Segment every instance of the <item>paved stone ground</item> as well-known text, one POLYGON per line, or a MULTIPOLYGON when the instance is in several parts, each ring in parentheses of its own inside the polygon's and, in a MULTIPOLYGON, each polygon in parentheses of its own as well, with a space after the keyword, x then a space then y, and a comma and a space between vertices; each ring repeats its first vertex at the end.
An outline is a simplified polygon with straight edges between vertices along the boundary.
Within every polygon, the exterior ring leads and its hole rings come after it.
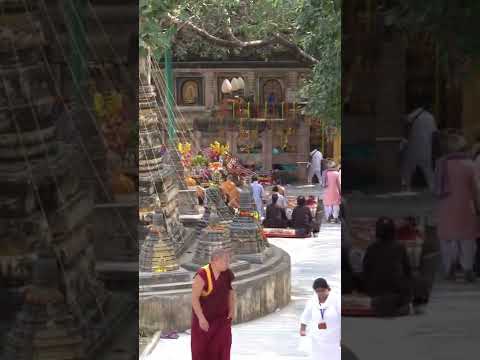
MULTIPOLYGON (((270 239, 271 243, 282 248, 290 254, 292 262, 292 301, 288 306, 263 318, 243 324, 235 325, 233 331, 232 360, 268 360, 272 359, 285 360, 308 359, 308 354, 301 351, 304 347, 298 334, 299 326, 299 318, 305 303, 313 294, 311 287, 314 279, 321 276, 326 278, 333 289, 340 289, 340 225, 324 224, 319 235, 315 238, 305 239, 270 239)), ((191 360, 190 349, 190 335, 181 333, 179 340, 160 340, 149 355, 147 360, 191 360)), ((321 193, 319 187, 313 188, 290 187, 286 189, 291 195, 321 193)))
POLYGON ((376 358, 394 360, 416 359, 427 360, 458 360, 478 358, 478 327, 480 323, 480 312, 478 311, 480 302, 480 284, 465 284, 460 280, 454 284, 439 280, 435 284, 431 302, 425 314, 416 316, 403 317, 394 319, 362 319, 346 318, 342 319, 342 341, 355 353, 359 360, 376 358))

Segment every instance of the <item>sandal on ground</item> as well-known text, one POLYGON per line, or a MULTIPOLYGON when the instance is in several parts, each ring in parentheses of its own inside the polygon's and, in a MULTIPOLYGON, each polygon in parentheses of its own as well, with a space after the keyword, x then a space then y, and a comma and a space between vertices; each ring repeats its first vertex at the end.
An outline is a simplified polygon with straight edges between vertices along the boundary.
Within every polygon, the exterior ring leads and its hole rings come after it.
POLYGON ((178 339, 179 337, 178 333, 175 331, 171 331, 171 332, 164 334, 163 334, 159 337, 162 339, 178 339))

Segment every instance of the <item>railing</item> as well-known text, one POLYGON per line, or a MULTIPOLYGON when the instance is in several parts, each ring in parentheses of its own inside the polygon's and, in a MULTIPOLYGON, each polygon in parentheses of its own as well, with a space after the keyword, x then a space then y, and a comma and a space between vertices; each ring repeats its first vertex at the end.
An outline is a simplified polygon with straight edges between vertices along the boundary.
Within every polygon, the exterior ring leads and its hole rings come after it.
POLYGON ((217 115, 218 117, 226 119, 266 119, 289 120, 294 120, 301 114, 301 110, 305 107, 303 103, 291 103, 287 102, 275 103, 258 103, 239 101, 234 101, 230 100, 220 105, 217 115))

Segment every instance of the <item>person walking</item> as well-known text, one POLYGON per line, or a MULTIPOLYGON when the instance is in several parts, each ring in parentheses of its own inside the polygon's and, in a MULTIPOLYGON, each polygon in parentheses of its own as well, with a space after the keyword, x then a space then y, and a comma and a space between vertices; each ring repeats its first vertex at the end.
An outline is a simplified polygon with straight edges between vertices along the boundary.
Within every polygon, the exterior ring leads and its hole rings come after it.
POLYGON ((339 218, 341 199, 341 190, 340 175, 337 169, 335 162, 329 162, 327 170, 324 172, 324 176, 323 183, 325 190, 323 197, 323 201, 326 221, 335 223, 339 223, 339 218))
POLYGON ((407 116, 406 119, 408 129, 408 140, 406 144, 405 155, 402 166, 402 185, 406 188, 410 188, 415 170, 420 169, 424 176, 429 189, 433 189, 434 180, 433 159, 434 152, 436 152, 438 131, 435 119, 433 115, 423 107, 418 107, 407 116))
POLYGON ((251 187, 253 199, 256 207, 257 212, 258 212, 262 220, 265 216, 263 200, 265 195, 265 192, 263 187, 258 181, 258 179, 256 175, 252 176, 252 180, 251 187))
POLYGON ((476 204, 477 193, 475 171, 471 155, 467 150, 467 144, 464 137, 453 134, 448 137, 447 155, 438 160, 435 176, 435 195, 439 198, 437 211, 438 219, 437 233, 441 246, 441 250, 444 268, 447 278, 451 280, 455 279, 457 262, 459 258, 467 281, 472 282, 476 279, 473 270, 473 265, 476 248, 476 239, 478 231, 476 204))
POLYGON ((191 346, 192 360, 230 360, 230 355, 232 342, 231 325, 234 319, 236 298, 232 283, 235 277, 233 273, 229 268, 230 264, 230 255, 228 251, 223 249, 218 249, 213 251, 211 258, 211 262, 200 269, 196 274, 193 281, 192 290, 192 315, 191 338, 191 346))
POLYGON ((309 165, 308 183, 312 185, 313 176, 316 175, 319 184, 322 184, 322 165, 323 155, 318 149, 314 149, 310 154, 311 158, 311 161, 309 165))
POLYGON ((341 360, 341 310, 340 297, 333 294, 327 282, 324 278, 317 278, 313 284, 313 289, 315 293, 311 300, 308 302, 301 316, 300 336, 307 336, 307 328, 309 331, 312 345, 311 352, 311 360, 341 360))
MULTIPOLYGON (((477 140, 472 148, 472 157, 474 164, 475 169, 476 181, 477 196, 479 195, 480 191, 479 192, 480 186, 480 136, 477 136, 477 140)), ((480 223, 479 221, 476 242, 476 250, 474 268, 477 276, 480 276, 480 223)), ((476 209, 477 219, 480 219, 480 210, 479 206, 480 202, 477 197, 477 204, 476 209)))

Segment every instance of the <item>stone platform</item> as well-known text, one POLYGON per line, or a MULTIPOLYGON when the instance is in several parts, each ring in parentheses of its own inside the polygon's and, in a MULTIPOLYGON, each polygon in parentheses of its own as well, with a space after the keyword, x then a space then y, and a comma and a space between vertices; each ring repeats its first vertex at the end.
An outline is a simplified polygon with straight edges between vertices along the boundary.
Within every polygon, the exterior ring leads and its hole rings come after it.
POLYGON ((156 273, 146 272, 139 272, 138 274, 140 283, 148 287, 157 284, 162 283, 162 284, 166 283, 171 284, 177 283, 190 282, 192 277, 190 273, 182 268, 178 270, 174 271, 156 273))
MULTIPOLYGON (((241 270, 235 273, 236 278, 233 284, 237 294, 237 314, 235 323, 241 323, 262 317, 288 305, 290 301, 291 285, 291 271, 290 256, 284 251, 271 245, 271 256, 261 264, 250 263, 249 269, 241 270)), ((182 331, 190 328, 192 312, 191 308, 191 279, 194 273, 189 271, 190 281, 148 285, 140 284, 139 295, 139 331, 146 333, 152 333, 159 330, 167 331, 171 330, 182 331)))

